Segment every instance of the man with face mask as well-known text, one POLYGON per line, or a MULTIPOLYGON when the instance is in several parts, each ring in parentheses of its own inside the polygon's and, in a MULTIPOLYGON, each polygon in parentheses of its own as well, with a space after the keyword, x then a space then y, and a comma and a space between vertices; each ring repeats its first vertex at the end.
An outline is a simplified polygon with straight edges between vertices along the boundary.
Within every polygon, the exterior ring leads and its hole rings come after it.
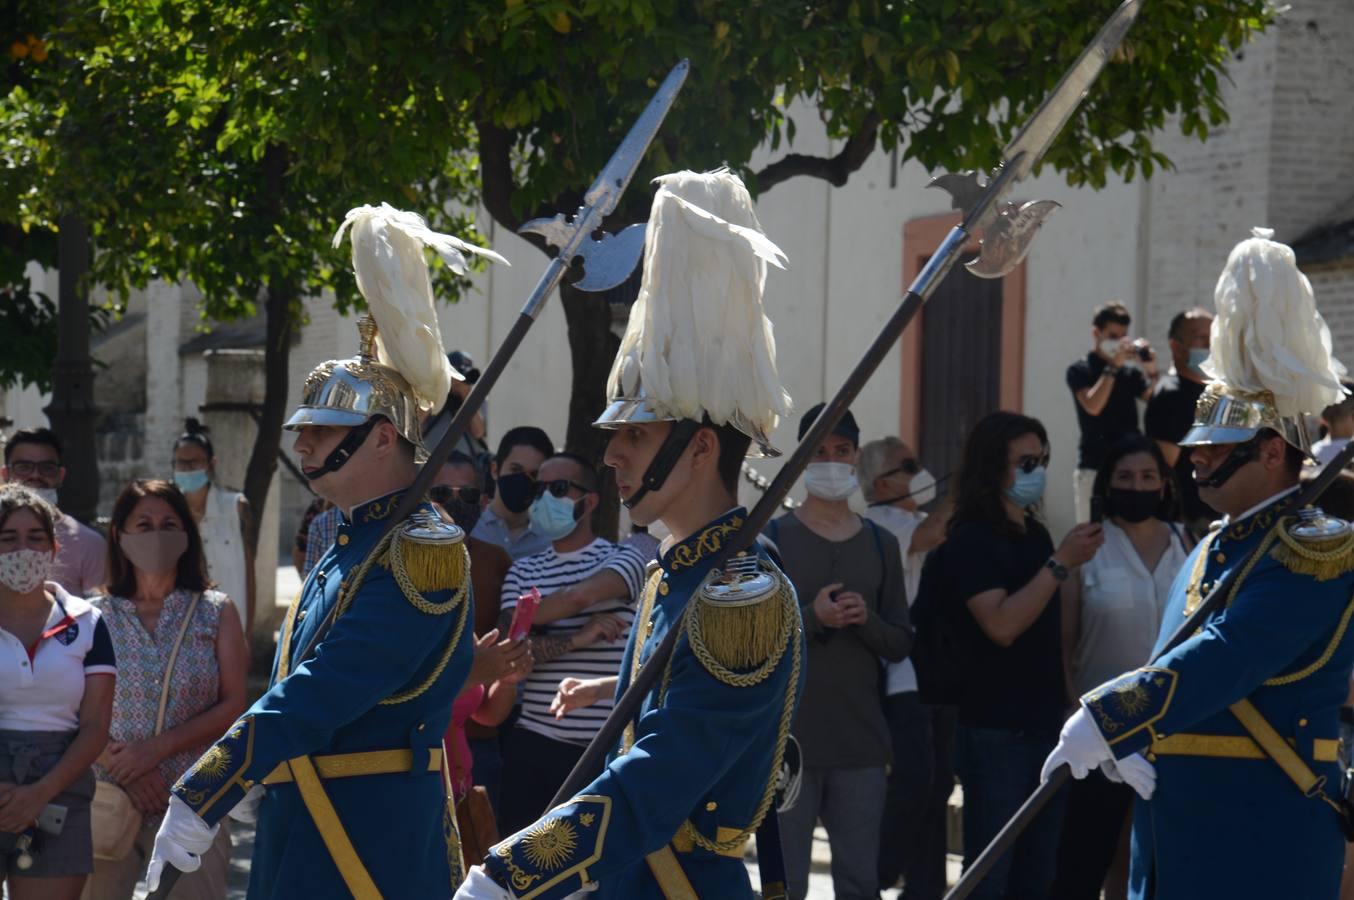
POLYGON ((388 532, 385 528, 426 457, 418 420, 445 400, 452 371, 440 346, 428 347, 426 336, 439 334, 423 248, 430 240, 456 272, 463 271, 462 241, 430 232, 420 217, 385 206, 354 209, 338 234, 351 225, 353 269, 372 314, 361 319, 358 357, 324 362, 306 377, 301 403, 284 427, 295 432, 300 468, 317 492, 342 511, 337 538, 307 578, 283 622, 269 688, 175 783, 148 869, 147 884, 154 890, 167 863, 182 871, 194 871, 223 816, 257 822, 249 897, 435 897, 459 876, 459 843, 444 786, 442 737, 472 662, 471 589, 463 530, 445 522, 428 502, 388 532))
POLYGON ((538 531, 531 522, 529 512, 533 500, 537 473, 543 462, 554 453, 554 446, 544 431, 534 426, 521 426, 510 429, 501 439, 495 456, 489 466, 495 489, 493 498, 488 507, 484 509, 471 533, 475 537, 503 547, 515 561, 548 549, 550 539, 538 531))
MULTIPOLYGON (((782 816, 789 897, 799 900, 806 895, 814 826, 821 819, 830 839, 835 896, 843 898, 874 898, 878 895, 877 863, 892 743, 879 691, 879 662, 895 663, 907 656, 912 638, 899 542, 888 530, 854 513, 847 503, 858 487, 856 472, 859 430, 849 410, 818 448, 803 477, 807 498, 798 509, 772 522, 765 533, 779 548, 786 572, 800 597, 808 641, 808 677, 793 733, 802 747, 804 774, 799 802, 782 816)), ((801 440, 824 407, 819 403, 801 418, 798 429, 801 440)))
POLYGON ((661 177, 648 224, 643 279, 608 385, 610 403, 596 424, 614 431, 605 455, 633 521, 644 526, 661 521, 670 532, 643 589, 639 616, 619 672, 623 691, 671 628, 683 629, 672 658, 601 775, 568 800, 495 847, 457 893, 457 900, 536 898, 555 900, 583 891, 592 900, 655 900, 666 897, 718 897, 724 900, 751 900, 753 894, 743 859, 750 837, 774 818, 775 789, 803 671, 799 608, 792 587, 756 544, 735 560, 728 575, 711 572, 716 556, 747 516, 736 500, 741 464, 754 441, 758 453, 775 454, 768 437, 790 402, 780 383, 761 297, 768 264, 781 265, 782 253, 761 233, 748 192, 735 175, 722 171, 704 174, 685 172, 661 177), (708 304, 719 314, 693 315, 708 304))
POLYGON ((1201 500, 1194 480, 1190 454, 1179 446, 1179 442, 1192 427, 1195 407, 1203 392, 1206 379, 1202 367, 1209 354, 1210 333, 1213 317, 1207 310, 1196 308, 1178 313, 1171 321, 1168 334, 1173 366, 1172 371, 1160 378, 1148 403, 1144 417, 1144 430, 1147 436, 1155 440, 1169 464, 1174 469, 1179 490, 1184 522, 1196 538, 1206 533, 1208 524, 1217 517, 1216 512, 1201 500))
POLYGON ((1354 612, 1354 534, 1347 523, 1312 508, 1294 509, 1294 496, 1310 446, 1304 415, 1341 399, 1344 366, 1330 356, 1331 336, 1291 247, 1273 241, 1267 228, 1235 246, 1216 285, 1210 356, 1203 367, 1210 380, 1196 408, 1194 426, 1179 443, 1189 449, 1202 500, 1225 515, 1187 560, 1168 597, 1157 652, 1219 582, 1236 575, 1230 595, 1193 634, 1149 665, 1120 675, 1085 694, 1044 767, 1045 777, 1065 763, 1079 779, 1097 765, 1118 771, 1140 794, 1134 815, 1129 894, 1132 899, 1335 897, 1340 886, 1343 849, 1337 715, 1354 661, 1354 631, 1347 627, 1354 612))
MULTIPOLYGON (((905 900, 937 900, 946 890, 945 814, 954 779, 951 759, 954 719, 952 708, 924 706, 919 699, 915 669, 910 658, 885 666, 884 706, 892 740, 892 756, 880 843, 880 889, 891 888, 902 876, 906 881, 905 900)), ((902 552, 903 577, 909 605, 915 601, 927 552, 943 543, 953 507, 948 495, 930 516, 919 508, 937 500, 936 479, 920 463, 911 448, 895 436, 866 443, 860 450, 858 475, 868 506, 864 516, 894 535, 902 552)))
POLYGON ((599 501, 596 470, 586 459, 571 453, 557 453, 540 465, 535 497, 529 512, 533 528, 552 542, 547 551, 515 561, 503 583, 500 622, 500 633, 507 634, 519 597, 534 588, 544 596, 555 595, 605 569, 619 576, 624 586, 617 593, 575 613, 536 623, 531 641, 532 670, 523 683, 521 714, 503 740, 505 780, 502 788, 499 823, 504 834, 532 823, 551 799, 611 710, 609 699, 557 719, 549 706, 558 686, 565 679, 584 680, 614 675, 619 669, 634 614, 634 599, 642 585, 645 561, 636 553, 595 535, 590 520, 599 501))
MULTIPOLYGON (((11 435, 4 447, 4 466, 0 473, 4 481, 24 484, 56 508, 58 489, 67 473, 61 463, 61 444, 55 433, 46 427, 20 430, 11 435)), ((81 523, 68 514, 62 513, 56 522, 56 539, 61 548, 49 578, 77 597, 89 596, 106 581, 106 540, 98 531, 81 523)))

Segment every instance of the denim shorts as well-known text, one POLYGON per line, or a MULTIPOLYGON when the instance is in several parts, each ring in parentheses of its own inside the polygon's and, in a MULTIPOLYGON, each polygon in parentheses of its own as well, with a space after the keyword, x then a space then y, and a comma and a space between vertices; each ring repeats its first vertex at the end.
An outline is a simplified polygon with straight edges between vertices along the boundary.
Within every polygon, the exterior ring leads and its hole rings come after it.
MULTIPOLYGON (((90 768, 50 802, 66 808, 64 827, 58 836, 37 830, 28 851, 34 864, 28 869, 20 869, 17 864, 19 856, 13 849, 13 835, 0 835, 0 845, 7 849, 0 856, 0 876, 28 878, 58 877, 90 874, 93 870, 90 806, 95 788, 94 774, 90 768)), ((75 737, 75 732, 49 732, 0 730, 0 782, 24 785, 37 781, 57 764, 75 737)))

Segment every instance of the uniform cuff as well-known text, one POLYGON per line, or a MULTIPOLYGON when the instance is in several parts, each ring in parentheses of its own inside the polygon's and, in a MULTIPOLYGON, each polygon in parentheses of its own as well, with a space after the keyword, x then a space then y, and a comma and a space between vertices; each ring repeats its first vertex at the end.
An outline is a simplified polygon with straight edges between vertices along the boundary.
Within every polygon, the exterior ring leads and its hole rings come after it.
POLYGON ((1170 669, 1146 667, 1122 675, 1094 689, 1081 698, 1081 702, 1114 757, 1118 759, 1146 750, 1155 738, 1154 726, 1168 711, 1179 675, 1170 669))

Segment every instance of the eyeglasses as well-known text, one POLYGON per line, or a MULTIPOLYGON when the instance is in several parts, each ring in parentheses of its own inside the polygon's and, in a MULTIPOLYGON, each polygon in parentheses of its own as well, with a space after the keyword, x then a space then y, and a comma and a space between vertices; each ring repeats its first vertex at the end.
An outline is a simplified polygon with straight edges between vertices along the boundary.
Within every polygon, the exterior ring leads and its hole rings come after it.
POLYGON ((553 496, 559 498, 566 497, 571 487, 586 494, 593 492, 589 488, 568 479, 558 479, 550 481, 539 481, 535 484, 534 497, 539 500, 547 490, 553 496))
POLYGON ((881 474, 876 477, 885 478, 901 472, 914 476, 919 472, 921 467, 915 458, 909 458, 903 460, 900 465, 881 474))
POLYGON ((45 462, 17 461, 9 464, 8 468, 13 475, 22 478, 32 477, 35 473, 44 478, 55 478, 60 473, 60 464, 55 462, 45 462))
POLYGON ((444 505, 455 500, 459 500, 469 504, 478 504, 482 496, 482 492, 479 488, 471 486, 454 486, 438 485, 429 489, 428 496, 431 501, 444 505))
POLYGON ((1020 457, 1015 464, 1017 469, 1026 474, 1030 474, 1037 469, 1043 467, 1047 467, 1050 461, 1050 454, 1046 453, 1040 456, 1036 456, 1028 455, 1020 457))

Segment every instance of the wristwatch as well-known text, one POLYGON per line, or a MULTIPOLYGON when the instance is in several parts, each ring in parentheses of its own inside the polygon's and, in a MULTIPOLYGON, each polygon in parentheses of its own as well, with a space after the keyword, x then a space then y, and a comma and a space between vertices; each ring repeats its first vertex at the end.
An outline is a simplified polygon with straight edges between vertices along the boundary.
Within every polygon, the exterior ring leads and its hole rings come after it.
POLYGON ((1112 376, 1116 376, 1120 371, 1120 367, 1111 365, 1106 365, 1103 370, 1103 373, 1112 376))
POLYGON ((1056 558, 1050 557, 1043 566, 1050 571, 1058 582, 1065 582, 1069 575, 1069 569, 1057 561, 1056 558))

